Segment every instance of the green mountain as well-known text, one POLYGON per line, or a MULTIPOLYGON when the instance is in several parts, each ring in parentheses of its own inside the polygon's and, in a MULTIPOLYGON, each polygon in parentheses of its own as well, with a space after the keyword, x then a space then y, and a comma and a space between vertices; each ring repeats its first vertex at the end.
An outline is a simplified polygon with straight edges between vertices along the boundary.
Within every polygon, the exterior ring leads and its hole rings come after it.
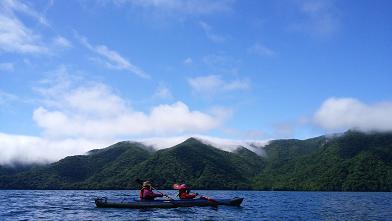
POLYGON ((392 133, 364 133, 353 131, 349 131, 340 136, 330 137, 325 136, 302 141, 295 140, 275 141, 265 147, 267 155, 266 160, 266 165, 263 169, 260 175, 255 178, 255 187, 262 189, 289 190, 312 190, 335 191, 392 191, 392 133))
POLYGON ((115 188, 125 188, 124 183, 118 183, 123 174, 134 166, 148 159, 152 153, 151 149, 139 143, 129 142, 121 142, 100 150, 92 150, 86 155, 69 156, 57 162, 43 166, 36 166, 27 171, 8 176, 0 176, 0 188, 25 189, 87 189, 92 188, 96 189, 115 188))
POLYGON ((94 150, 85 155, 71 156, 54 163, 42 166, 36 165, 20 169, 14 168, 0 167, 0 188, 6 189, 136 189, 139 185, 133 181, 139 178, 151 180, 161 188, 170 188, 174 182, 184 182, 196 189, 247 189, 276 190, 311 190, 334 191, 392 191, 392 133, 364 133, 353 131, 349 131, 343 134, 334 136, 323 136, 305 140, 274 140, 263 148, 264 155, 260 156, 243 147, 239 147, 236 151, 228 152, 206 144, 192 137, 184 142, 173 147, 156 151, 140 143, 132 142, 121 142, 100 150, 94 150))
POLYGON ((166 188, 170 188, 173 183, 178 182, 185 182, 194 187, 200 189, 251 189, 251 178, 257 174, 261 170, 263 163, 262 159, 254 153, 248 150, 243 150, 239 153, 235 153, 227 152, 205 144, 194 138, 190 138, 184 142, 171 148, 161 150, 156 152, 152 157, 138 165, 126 175, 133 178, 139 178, 157 180, 163 181, 161 187, 166 188))

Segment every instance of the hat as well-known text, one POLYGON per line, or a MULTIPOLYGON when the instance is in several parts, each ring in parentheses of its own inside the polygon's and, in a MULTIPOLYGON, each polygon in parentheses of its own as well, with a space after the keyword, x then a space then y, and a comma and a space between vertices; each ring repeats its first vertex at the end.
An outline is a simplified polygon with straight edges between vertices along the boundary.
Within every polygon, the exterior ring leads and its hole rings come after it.
POLYGON ((190 188, 185 184, 175 184, 177 183, 173 184, 173 189, 180 190, 185 190, 190 188))
POLYGON ((144 182, 143 183, 143 187, 150 187, 151 186, 151 182, 150 181, 146 181, 144 182))

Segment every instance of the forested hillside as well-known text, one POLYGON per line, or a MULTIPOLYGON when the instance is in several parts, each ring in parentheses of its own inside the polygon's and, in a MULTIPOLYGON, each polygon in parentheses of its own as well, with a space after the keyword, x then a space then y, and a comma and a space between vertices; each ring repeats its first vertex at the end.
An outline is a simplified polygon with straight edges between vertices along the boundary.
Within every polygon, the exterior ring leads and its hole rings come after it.
POLYGON ((204 143, 195 138, 191 138, 173 147, 157 151, 140 143, 132 142, 120 142, 104 149, 94 150, 85 155, 70 156, 51 164, 41 166, 37 165, 23 168, 4 166, 0 167, 0 188, 5 189, 135 189, 140 187, 134 180, 139 179, 148 179, 154 181, 159 188, 170 188, 174 182, 184 182, 196 189, 243 189, 266 190, 309 190, 332 191, 392 191, 392 133, 363 133, 355 131, 349 131, 343 134, 334 136, 323 136, 305 140, 274 140, 263 148, 264 155, 260 156, 242 146, 233 152, 227 152, 204 143))

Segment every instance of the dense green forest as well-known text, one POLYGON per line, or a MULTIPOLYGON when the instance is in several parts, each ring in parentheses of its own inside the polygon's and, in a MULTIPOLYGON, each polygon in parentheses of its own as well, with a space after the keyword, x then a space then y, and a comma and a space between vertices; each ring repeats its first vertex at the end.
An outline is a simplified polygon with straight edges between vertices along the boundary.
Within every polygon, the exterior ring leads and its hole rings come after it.
POLYGON ((348 131, 343 134, 332 136, 323 136, 305 140, 274 140, 263 148, 264 155, 260 156, 242 146, 233 152, 227 152, 203 143, 196 139, 191 138, 173 147, 157 151, 140 143, 132 142, 121 142, 100 150, 94 150, 85 155, 70 156, 52 164, 17 167, 0 166, 0 189, 134 189, 139 188, 136 179, 151 179, 160 189, 170 188, 174 182, 184 182, 196 189, 242 189, 265 190, 297 190, 332 191, 392 191, 392 133, 365 133, 354 131, 348 131))

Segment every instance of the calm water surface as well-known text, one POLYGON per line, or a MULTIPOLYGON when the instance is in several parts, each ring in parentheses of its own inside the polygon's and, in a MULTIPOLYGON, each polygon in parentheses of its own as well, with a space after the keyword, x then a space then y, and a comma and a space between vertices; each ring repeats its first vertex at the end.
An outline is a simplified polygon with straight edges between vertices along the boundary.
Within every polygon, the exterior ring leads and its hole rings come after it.
MULTIPOLYGON (((0 190, 0 220, 392 220, 392 193, 309 192, 274 192, 252 191, 199 191, 199 193, 207 196, 219 198, 245 197, 242 207, 233 207, 221 206, 217 208, 202 207, 165 209, 117 209, 95 208, 94 197, 105 196, 109 198, 137 198, 138 191, 42 191, 20 190, 0 190)), ((176 196, 174 191, 166 191, 169 195, 176 196)))

